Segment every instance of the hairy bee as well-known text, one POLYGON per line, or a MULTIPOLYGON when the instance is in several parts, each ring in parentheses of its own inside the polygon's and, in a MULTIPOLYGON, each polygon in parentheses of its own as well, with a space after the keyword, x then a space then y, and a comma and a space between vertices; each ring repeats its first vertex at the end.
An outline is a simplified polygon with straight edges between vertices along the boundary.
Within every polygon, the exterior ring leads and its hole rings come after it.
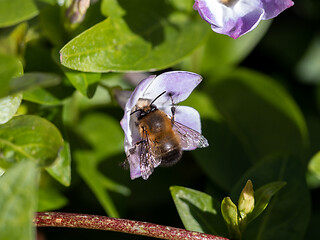
POLYGON ((133 147, 129 149, 129 154, 134 156, 136 159, 140 159, 140 165, 141 175, 143 179, 147 179, 152 173, 155 167, 160 165, 165 166, 171 166, 181 159, 183 150, 189 150, 197 148, 207 147, 209 145, 205 137, 198 132, 174 120, 175 108, 173 102, 171 109, 172 114, 171 118, 163 111, 157 108, 157 106, 153 103, 166 92, 163 92, 152 101, 140 98, 131 114, 136 114, 136 125, 138 128, 142 140, 136 143, 133 147))

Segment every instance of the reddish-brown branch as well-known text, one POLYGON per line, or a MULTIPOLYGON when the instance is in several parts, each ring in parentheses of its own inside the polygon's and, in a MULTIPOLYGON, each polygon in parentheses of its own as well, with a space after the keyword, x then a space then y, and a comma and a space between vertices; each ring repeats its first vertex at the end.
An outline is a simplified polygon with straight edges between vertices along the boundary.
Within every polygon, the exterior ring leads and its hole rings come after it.
POLYGON ((34 222, 38 227, 57 227, 80 228, 103 230, 113 231, 132 234, 139 235, 147 236, 156 238, 172 240, 185 240, 196 239, 207 240, 229 240, 226 238, 212 235, 189 231, 182 229, 160 225, 150 223, 124 219, 115 218, 111 218, 103 216, 82 214, 67 213, 53 212, 41 212, 36 214, 34 222))

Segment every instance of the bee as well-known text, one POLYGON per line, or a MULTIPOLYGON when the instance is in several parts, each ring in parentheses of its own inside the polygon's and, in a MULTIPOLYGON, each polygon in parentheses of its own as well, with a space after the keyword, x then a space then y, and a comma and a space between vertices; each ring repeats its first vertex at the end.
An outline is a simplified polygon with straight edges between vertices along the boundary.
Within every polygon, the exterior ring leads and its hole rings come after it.
POLYGON ((154 104, 157 99, 167 92, 163 92, 152 101, 148 99, 140 98, 131 114, 131 115, 136 114, 136 122, 135 122, 142 140, 137 142, 133 147, 129 149, 129 153, 135 160, 140 161, 140 169, 142 178, 147 180, 157 166, 170 166, 176 163, 181 159, 183 150, 192 150, 198 147, 198 148, 207 147, 209 144, 205 137, 198 132, 174 120, 175 110, 171 93, 169 93, 172 103, 171 111, 172 115, 171 118, 163 111, 157 108, 158 107, 154 104))

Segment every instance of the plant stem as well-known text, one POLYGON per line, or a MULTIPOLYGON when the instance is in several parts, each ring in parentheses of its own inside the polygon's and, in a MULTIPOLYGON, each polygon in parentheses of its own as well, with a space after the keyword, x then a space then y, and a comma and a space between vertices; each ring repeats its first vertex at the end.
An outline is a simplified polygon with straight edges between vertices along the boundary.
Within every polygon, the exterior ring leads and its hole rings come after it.
POLYGON ((163 239, 174 240, 188 240, 192 239, 197 240, 228 240, 227 238, 196 232, 189 231, 182 229, 160 225, 150 223, 131 220, 116 218, 112 218, 104 216, 93 215, 83 214, 67 213, 55 212, 40 212, 36 214, 34 221, 37 227, 57 227, 80 228, 112 231, 146 236, 151 237, 163 239))

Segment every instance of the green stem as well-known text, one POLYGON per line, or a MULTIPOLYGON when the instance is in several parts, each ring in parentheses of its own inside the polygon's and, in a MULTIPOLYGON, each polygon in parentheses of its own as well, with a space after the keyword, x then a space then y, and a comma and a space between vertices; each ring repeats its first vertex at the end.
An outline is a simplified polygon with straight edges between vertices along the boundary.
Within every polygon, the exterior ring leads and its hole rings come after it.
POLYGON ((174 240, 187 240, 191 239, 196 240, 229 240, 226 238, 212 235, 196 232, 189 231, 182 229, 160 225, 150 223, 131 220, 116 218, 111 218, 103 216, 83 214, 66 213, 52 212, 42 212, 36 214, 34 222, 37 227, 57 227, 80 228, 112 231, 146 236, 151 237, 163 239, 174 240))

